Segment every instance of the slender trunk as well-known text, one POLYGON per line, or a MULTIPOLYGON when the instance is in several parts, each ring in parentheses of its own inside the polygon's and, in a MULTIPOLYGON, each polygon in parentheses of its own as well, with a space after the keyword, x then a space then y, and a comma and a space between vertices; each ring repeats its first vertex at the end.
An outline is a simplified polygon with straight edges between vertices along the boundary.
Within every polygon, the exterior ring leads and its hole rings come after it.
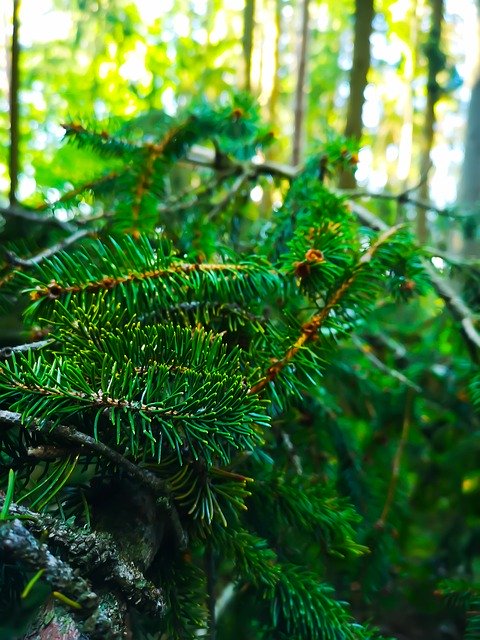
MULTIPOLYGON (((467 218, 464 226, 463 251, 464 255, 478 255, 478 249, 479 241, 477 237, 480 220, 477 208, 480 201, 480 72, 480 58, 477 62, 476 74, 472 89, 468 113, 465 137, 465 150, 461 176, 458 190, 457 201, 459 206, 466 209, 471 214, 467 218)), ((477 2, 478 8, 478 37, 480 42, 480 0, 477 2)))
POLYGON ((13 0, 13 28, 11 46, 9 86, 10 137, 9 158, 9 174, 10 180, 9 199, 10 205, 14 205, 17 201, 16 191, 17 192, 19 165, 19 87, 20 83, 19 72, 19 58, 20 54, 19 39, 19 20, 20 0, 13 0))
POLYGON ((417 68, 418 30, 417 0, 414 0, 408 14, 407 18, 409 26, 409 43, 405 42, 403 49, 403 53, 405 58, 404 69, 404 77, 405 89, 404 98, 402 106, 403 120, 401 127, 399 145, 396 176, 400 183, 402 189, 406 189, 412 163, 413 142, 414 105, 413 100, 413 81, 415 77, 417 68))
POLYGON ((297 80, 295 93, 294 112, 294 125, 293 142, 292 163, 295 165, 299 164, 302 154, 304 130, 305 110, 305 90, 306 76, 307 54, 309 23, 309 0, 303 0, 301 14, 301 25, 299 45, 297 75, 297 80))
POLYGON ((251 73, 253 44, 254 24, 255 6, 255 0, 246 0, 244 10, 244 22, 243 45, 243 51, 245 67, 245 87, 246 91, 251 91, 251 73))
MULTIPOLYGON (((437 79, 437 75, 444 67, 444 59, 441 53, 440 45, 444 8, 444 0, 432 0, 432 11, 430 32, 426 50, 428 61, 427 92, 427 100, 423 132, 423 140, 420 169, 422 181, 419 194, 422 200, 429 200, 429 191, 428 176, 431 166, 431 153, 434 142, 434 133, 436 121, 435 107, 440 97, 440 89, 437 79)), ((417 237, 421 244, 427 241, 428 233, 426 211, 420 208, 417 212, 417 237)))
POLYGON ((279 69, 280 67, 280 39, 282 31, 282 4, 281 0, 274 0, 275 4, 275 27, 274 64, 272 88, 269 101, 269 105, 270 119, 272 123, 275 123, 277 119, 277 112, 280 89, 279 69))
MULTIPOLYGON (((367 76, 370 66, 371 57, 370 38, 373 26, 374 6, 374 0, 356 0, 355 9, 354 43, 352 67, 350 73, 350 89, 345 130, 345 136, 360 140, 362 133, 362 112, 365 99, 364 94, 367 83, 367 76)), ((353 188, 355 184, 355 177, 349 172, 343 172, 339 183, 342 188, 353 188)))

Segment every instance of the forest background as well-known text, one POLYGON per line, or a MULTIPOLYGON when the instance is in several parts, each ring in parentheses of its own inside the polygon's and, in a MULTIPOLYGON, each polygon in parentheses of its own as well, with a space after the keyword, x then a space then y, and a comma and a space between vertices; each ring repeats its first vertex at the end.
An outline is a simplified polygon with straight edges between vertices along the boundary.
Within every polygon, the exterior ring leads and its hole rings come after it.
MULTIPOLYGON (((474 418, 467 386, 478 363, 478 334, 473 327, 478 320, 479 301, 480 100, 478 18, 480 7, 472 0, 323 1, 250 0, 168 1, 15 0, 1 5, 0 72, 0 206, 1 242, 19 241, 16 234, 30 214, 52 210, 60 224, 96 212, 86 187, 101 165, 88 150, 60 144, 64 121, 103 122, 164 110, 170 115, 206 100, 228 104, 230 93, 245 90, 253 95, 268 126, 268 159, 287 167, 303 164, 312 153, 343 154, 349 165, 359 162, 354 175, 329 176, 329 185, 349 198, 349 207, 367 207, 389 225, 408 221, 438 275, 449 279, 469 306, 454 305, 454 320, 446 311, 452 300, 433 291, 410 307, 376 307, 384 334, 374 322, 342 348, 342 357, 326 379, 326 389, 341 383, 348 411, 339 419, 354 445, 340 443, 374 485, 360 542, 366 542, 385 511, 392 522, 388 543, 372 544, 374 558, 352 571, 347 586, 341 585, 360 620, 372 618, 396 638, 459 638, 468 626, 464 613, 472 603, 476 626, 468 638, 480 638, 478 544, 480 528, 477 503, 480 481, 478 466, 478 418, 474 418), (440 596, 442 578, 463 580, 451 590, 462 595, 459 608, 448 614, 440 596), (84 186, 75 214, 61 199, 79 184, 84 186), (406 399, 417 393, 413 410, 406 399), (387 599, 395 613, 384 614, 387 599), (364 583, 374 585, 371 593, 363 590, 364 583), (459 324, 469 329, 460 336, 459 324), (350 142, 338 142, 344 134, 350 142)), ((281 209, 285 188, 266 177, 251 184, 249 217, 281 209)), ((14 307, 2 319, 0 343, 5 346, 23 342, 19 319, 21 308, 14 307)), ((43 238, 39 231, 36 242, 40 251, 43 238)), ((7 255, 1 269, 10 269, 7 255)))
MULTIPOLYGON (((277 142, 270 153, 276 160, 298 162, 337 132, 361 138, 356 182, 367 190, 397 193, 422 183, 417 194, 441 208, 455 203, 462 169, 467 110, 478 58, 477 9, 475 1, 409 0, 366 2, 290 2, 282 0, 236 0, 203 2, 89 1, 68 2, 24 0, 16 3, 2 3, 0 51, 0 192, 6 197, 9 190, 9 95, 20 103, 20 125, 13 155, 19 155, 17 198, 25 202, 35 201, 38 186, 49 184, 49 199, 54 200, 64 186, 61 171, 56 172, 50 160, 63 134, 61 123, 65 118, 88 114, 93 118, 134 115, 149 109, 164 109, 172 115, 198 95, 215 100, 234 88, 250 90, 260 103, 263 117, 270 123, 277 142), (9 69, 13 4, 17 5, 21 57, 19 86, 9 93, 10 80, 9 69)), ((420 233, 443 243, 446 229, 455 248, 462 243, 462 223, 433 211, 410 211, 409 217, 418 216, 420 233)), ((78 170, 85 172, 84 160, 78 157, 78 170)), ((262 199, 258 189, 252 198, 262 199)), ((463 200, 474 199, 469 192, 463 200)))

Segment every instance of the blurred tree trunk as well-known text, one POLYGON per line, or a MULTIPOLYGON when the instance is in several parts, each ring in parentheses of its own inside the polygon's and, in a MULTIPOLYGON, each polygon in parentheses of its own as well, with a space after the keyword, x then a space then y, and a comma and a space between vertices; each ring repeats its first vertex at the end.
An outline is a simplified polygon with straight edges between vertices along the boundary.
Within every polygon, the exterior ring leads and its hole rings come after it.
POLYGON ((305 109, 305 93, 308 39, 309 23, 309 0, 303 0, 301 7, 301 20, 298 56, 297 77, 294 102, 294 123, 293 142, 292 161, 293 165, 299 164, 302 155, 304 131, 305 109))
POLYGON ((277 116, 278 101, 280 92, 280 80, 279 76, 280 60, 280 39, 282 31, 282 0, 274 0, 275 6, 275 35, 274 64, 272 88, 269 101, 269 113, 272 124, 276 124, 277 116))
MULTIPOLYGON (((425 48, 425 52, 428 62, 427 91, 427 100, 423 130, 423 140, 420 166, 421 184, 419 193, 421 200, 429 200, 429 187, 428 176, 431 166, 431 152, 434 141, 434 132, 436 121, 435 106, 440 97, 441 92, 437 77, 438 73, 445 68, 445 56, 442 52, 441 45, 442 26, 444 13, 444 0, 431 0, 432 7, 431 24, 428 40, 425 48)), ((426 210, 418 208, 417 213, 417 238, 423 244, 428 238, 426 210)))
MULTIPOLYGON (((345 136, 360 140, 362 133, 362 112, 365 99, 364 94, 367 83, 367 76, 370 65, 371 58, 370 37, 372 33, 374 12, 374 0, 356 0, 355 7, 354 42, 352 66, 350 73, 350 91, 347 112, 346 126, 344 132, 345 136)), ((355 188, 355 177, 349 172, 344 172, 340 178, 340 187, 345 188, 355 188)))
MULTIPOLYGON (((477 63, 476 77, 473 85, 467 119, 465 139, 465 151, 463 165, 458 190, 457 199, 459 206, 471 209, 473 214, 475 205, 480 206, 480 58, 477 63)), ((480 216, 478 212, 468 218, 464 227, 464 243, 463 251, 465 255, 478 255, 479 243, 477 236, 480 223, 480 216)), ((480 39, 480 0, 477 0, 479 26, 479 41, 480 39)))
POLYGON ((402 51, 405 60, 404 65, 403 79, 405 86, 405 91, 401 107, 403 118, 400 133, 399 145, 396 172, 396 177, 400 184, 400 188, 404 190, 408 187, 408 181, 412 165, 414 132, 414 80, 418 72, 418 68, 417 64, 418 54, 419 18, 417 14, 418 4, 417 0, 413 0, 407 14, 407 19, 409 27, 409 43, 405 42, 402 51))
POLYGON ((10 180, 9 199, 10 205, 14 205, 17 201, 17 194, 19 166, 19 69, 19 58, 20 54, 19 39, 19 22, 20 0, 13 0, 13 8, 12 23, 13 27, 12 34, 10 62, 9 77, 9 106, 10 124, 9 157, 9 176, 10 180))
POLYGON ((255 7, 255 0, 246 0, 244 10, 244 21, 243 44, 243 49, 245 73, 245 91, 251 91, 251 70, 253 46, 254 23, 255 7))

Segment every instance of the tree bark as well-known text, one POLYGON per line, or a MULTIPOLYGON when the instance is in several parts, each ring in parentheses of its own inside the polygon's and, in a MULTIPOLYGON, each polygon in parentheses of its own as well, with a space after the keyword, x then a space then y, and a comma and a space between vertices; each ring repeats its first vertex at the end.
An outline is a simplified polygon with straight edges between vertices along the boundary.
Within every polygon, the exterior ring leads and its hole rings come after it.
POLYGON ((254 26, 255 6, 255 0, 246 0, 244 10, 244 22, 243 45, 243 51, 245 67, 245 91, 251 91, 251 69, 253 45, 254 26))
MULTIPOLYGON (((431 24, 427 48, 428 66, 427 89, 427 100, 423 132, 423 140, 420 169, 422 181, 419 194, 421 200, 429 201, 429 189, 428 176, 431 166, 431 151, 433 147, 436 121, 435 106, 440 97, 440 89, 437 79, 437 74, 444 66, 440 47, 444 8, 444 0, 432 0, 432 9, 431 24)), ((426 213, 425 209, 417 209, 417 236, 420 243, 425 243, 428 237, 428 231, 426 213)))
MULTIPOLYGON (((372 33, 374 12, 374 0, 356 0, 355 9, 354 44, 352 65, 350 73, 350 92, 347 110, 346 126, 344 132, 344 136, 360 140, 363 128, 362 117, 363 107, 365 100, 364 94, 367 83, 367 77, 371 61, 370 37, 372 33)), ((345 171, 340 177, 340 188, 354 188, 356 183, 353 174, 345 171)))
MULTIPOLYGON (((463 250, 464 255, 477 255, 479 241, 477 237, 480 220, 480 215, 476 210, 480 202, 480 70, 480 57, 477 63, 476 75, 471 94, 466 126, 464 159, 458 188, 457 201, 458 205, 466 210, 470 210, 471 214, 467 219, 464 227, 463 250)), ((480 42, 480 0, 477 0, 478 16, 478 38, 480 42)))
POLYGON ((13 29, 12 34, 10 64, 9 85, 9 103, 10 125, 9 166, 10 187, 9 192, 9 202, 11 206, 16 204, 17 200, 16 192, 17 192, 19 165, 19 87, 20 83, 19 64, 20 51, 19 40, 19 22, 20 0, 13 0, 13 12, 12 21, 13 29))
POLYGON ((270 119, 272 123, 275 123, 277 119, 277 114, 278 102, 280 91, 280 81, 279 77, 280 59, 280 38, 282 31, 282 4, 281 0, 274 0, 275 4, 275 25, 276 29, 274 51, 274 66, 272 88, 269 101, 269 105, 270 119))
POLYGON ((302 155, 305 118, 305 93, 308 39, 309 23, 309 0, 303 0, 301 10, 301 23, 299 45, 298 58, 297 79, 294 102, 294 125, 293 142, 292 161, 293 165, 299 164, 302 155))

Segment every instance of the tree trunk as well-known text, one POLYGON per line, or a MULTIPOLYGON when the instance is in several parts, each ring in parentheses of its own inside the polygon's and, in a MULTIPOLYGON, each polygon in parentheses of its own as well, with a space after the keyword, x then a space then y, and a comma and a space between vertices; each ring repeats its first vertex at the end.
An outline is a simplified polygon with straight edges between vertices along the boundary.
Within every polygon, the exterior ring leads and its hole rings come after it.
POLYGON ((413 101, 414 93, 413 82, 417 72, 418 36, 418 29, 417 0, 414 0, 408 12, 407 17, 409 25, 409 42, 405 44, 403 51, 405 57, 404 72, 404 82, 406 86, 402 105, 403 121, 401 126, 396 175, 402 189, 408 188, 408 181, 412 164, 413 147, 414 117, 414 106, 413 101))
POLYGON ((255 6, 255 0, 246 0, 244 10, 244 22, 243 45, 243 51, 245 67, 245 91, 251 91, 251 69, 253 45, 254 24, 255 6))
MULTIPOLYGON (((477 236, 480 223, 480 216, 474 207, 480 203, 480 77, 480 60, 479 58, 476 76, 471 95, 466 127, 464 160, 458 189, 457 202, 460 207, 471 210, 472 215, 468 217, 464 227, 463 252, 467 255, 478 255, 478 246, 479 242, 477 236)), ((479 19, 478 32, 480 41, 480 0, 478 1, 479 19)))
MULTIPOLYGON (((429 187, 428 176, 431 166, 431 152, 434 141, 434 132, 436 120, 435 113, 435 106, 440 97, 440 89, 437 79, 437 75, 444 67, 444 58, 440 47, 444 8, 444 0, 432 0, 432 11, 430 32, 426 50, 428 61, 427 94, 427 100, 423 132, 423 140, 420 169, 422 181, 419 194, 421 200, 429 200, 429 187)), ((417 213, 417 236, 420 243, 426 243, 428 236, 426 210, 418 208, 417 213)))
POLYGON ((279 69, 280 67, 280 38, 282 31, 282 4, 281 0, 274 0, 275 4, 275 25, 276 29, 275 34, 274 64, 272 88, 269 101, 270 120, 274 124, 277 119, 277 112, 280 89, 279 69))
POLYGON ((13 27, 11 47, 9 83, 9 103, 10 125, 9 166, 10 187, 9 192, 9 199, 10 205, 16 204, 17 200, 16 192, 17 192, 19 165, 19 86, 20 82, 19 75, 19 57, 20 53, 19 42, 19 20, 20 0, 13 0, 13 12, 12 21, 13 27))
POLYGON ((309 0, 303 0, 301 12, 301 23, 299 45, 298 56, 297 79, 295 94, 294 111, 294 127, 293 140, 292 163, 295 165, 299 164, 302 155, 304 131, 305 109, 305 92, 308 38, 309 24, 309 0))
MULTIPOLYGON (((365 99, 364 94, 367 83, 367 76, 371 60, 370 37, 372 33, 372 25, 374 13, 374 0, 356 0, 355 9, 354 43, 352 67, 350 73, 350 92, 347 110, 346 126, 344 131, 345 136, 360 140, 362 133, 362 112, 365 99)), ((344 172, 340 179, 340 187, 345 188, 355 188, 355 177, 349 172, 344 172)))

